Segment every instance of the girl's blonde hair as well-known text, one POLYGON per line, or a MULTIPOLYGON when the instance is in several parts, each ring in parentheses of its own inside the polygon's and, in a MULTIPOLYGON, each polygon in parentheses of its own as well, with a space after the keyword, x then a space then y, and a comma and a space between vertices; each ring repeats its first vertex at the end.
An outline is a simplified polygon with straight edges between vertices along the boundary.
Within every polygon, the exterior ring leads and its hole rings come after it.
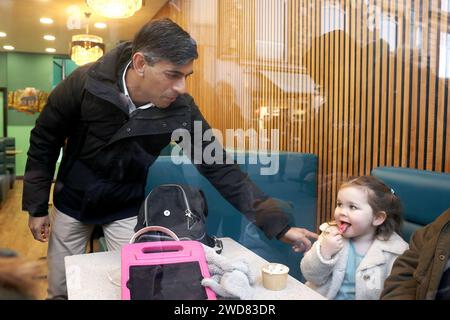
POLYGON ((341 184, 340 189, 348 187, 360 187, 367 191, 368 198, 368 202, 375 214, 381 211, 386 212, 386 220, 376 228, 376 235, 386 239, 390 237, 394 231, 395 232, 399 233, 401 225, 403 220, 402 213, 403 210, 400 198, 396 195, 394 190, 373 176, 361 176, 359 177, 351 177, 345 182, 341 184))

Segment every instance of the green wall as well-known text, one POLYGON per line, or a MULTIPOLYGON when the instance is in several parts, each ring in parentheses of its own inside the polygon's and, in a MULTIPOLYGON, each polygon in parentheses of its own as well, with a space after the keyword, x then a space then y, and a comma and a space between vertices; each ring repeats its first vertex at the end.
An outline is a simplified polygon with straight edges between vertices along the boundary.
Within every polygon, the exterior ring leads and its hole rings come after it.
MULTIPOLYGON (((4 52, 0 52, 0 87, 6 88, 7 84, 6 77, 6 53, 4 52)), ((3 129, 4 125, 3 120, 3 107, 4 109, 3 102, 3 94, 0 94, 0 137, 3 137, 3 129)))
POLYGON ((7 75, 6 71, 7 67, 7 54, 3 52, 0 52, 0 87, 6 87, 7 81, 7 75))
MULTIPOLYGON (((7 59, 6 53, 0 52, 0 87, 6 87, 7 85, 7 80, 6 75, 7 77, 6 70, 6 57, 7 59)), ((3 130, 4 126, 3 119, 4 108, 3 103, 3 97, 1 93, 0 96, 0 137, 4 136, 3 135, 3 130)))
POLYGON ((65 71, 66 76, 67 76, 75 70, 78 66, 72 60, 68 59, 59 59, 55 58, 54 60, 53 58, 53 76, 52 87, 54 88, 62 79, 63 71, 64 67, 65 71))
POLYGON ((52 69, 53 65, 53 57, 49 55, 24 53, 8 53, 7 64, 8 86, 8 90, 12 91, 26 87, 34 87, 37 89, 48 92, 52 89, 53 71, 52 69))
MULTIPOLYGON (((52 89, 60 80, 62 73, 54 70, 54 57, 50 55, 43 54, 21 53, 0 53, 0 86, 7 87, 8 91, 12 91, 29 87, 33 87, 39 90, 49 93, 52 89)), ((30 133, 34 126, 39 113, 30 115, 11 109, 8 112, 8 136, 16 138, 16 148, 19 152, 16 156, 16 172, 17 176, 24 176, 30 133)), ((60 63, 65 62, 65 67, 66 75, 73 71, 77 66, 70 60, 55 59, 55 61, 60 63)), ((4 120, 0 117, 2 124, 4 120)))
POLYGON ((4 105, 3 103, 4 99, 4 95, 2 91, 0 91, 0 137, 3 137, 3 133, 4 125, 3 121, 4 105))
MULTIPOLYGON (((23 89, 27 87, 33 87, 41 91, 50 92, 52 88, 53 72, 53 57, 49 55, 25 53, 7 53, 7 83, 8 91, 13 91, 19 89, 23 89)), ((32 129, 39 114, 29 115, 9 108, 8 113, 8 136, 16 138, 16 149, 20 152, 16 156, 16 174, 23 177, 26 161, 26 156, 29 146, 29 136, 32 129)))

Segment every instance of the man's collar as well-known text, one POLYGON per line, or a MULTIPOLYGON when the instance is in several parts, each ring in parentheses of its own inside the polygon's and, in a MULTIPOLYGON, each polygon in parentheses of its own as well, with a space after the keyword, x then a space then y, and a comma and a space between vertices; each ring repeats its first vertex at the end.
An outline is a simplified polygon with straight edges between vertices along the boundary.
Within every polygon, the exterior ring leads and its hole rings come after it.
POLYGON ((128 99, 131 105, 130 106, 130 113, 137 109, 146 109, 154 106, 154 104, 152 103, 150 103, 137 107, 132 100, 129 94, 126 83, 126 74, 129 67, 132 61, 130 60, 126 66, 123 72, 122 78, 122 82, 123 92, 124 94, 128 99))
POLYGON ((125 67, 122 76, 122 85, 123 93, 128 97, 129 97, 128 88, 127 90, 126 81, 126 73, 131 63, 131 60, 130 60, 125 67))

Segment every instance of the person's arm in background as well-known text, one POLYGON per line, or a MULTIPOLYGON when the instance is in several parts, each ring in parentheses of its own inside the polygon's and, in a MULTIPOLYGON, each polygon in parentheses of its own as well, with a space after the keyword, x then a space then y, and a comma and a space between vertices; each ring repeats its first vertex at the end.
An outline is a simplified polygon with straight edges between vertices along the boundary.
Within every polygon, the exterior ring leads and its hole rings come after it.
MULTIPOLYGON (((191 137, 191 154, 188 155, 201 174, 206 177, 227 201, 229 201, 236 209, 245 214, 247 218, 262 230, 269 239, 276 238, 284 242, 292 245, 294 250, 298 252, 307 250, 311 247, 311 243, 310 239, 317 239, 318 235, 303 228, 294 227, 292 219, 289 216, 275 200, 264 193, 253 183, 246 173, 242 171, 236 163, 230 164, 226 159, 227 156, 224 150, 223 164, 207 164, 203 158, 201 164, 195 163, 195 139, 193 134, 191 137)), ((202 125, 202 136, 206 130, 210 129, 209 125, 203 117, 193 101, 190 104, 192 108, 192 128, 194 128, 194 121, 201 121, 202 125)), ((205 149, 211 142, 202 140, 202 147, 197 149, 197 157, 202 156, 205 149)))
POLYGON ((390 274, 384 283, 384 288, 380 297, 383 300, 396 299, 415 300, 416 298, 416 292, 418 284, 413 275, 418 265, 419 257, 424 244, 424 238, 428 226, 415 232, 410 243, 410 248, 397 258, 394 263, 390 274))
POLYGON ((80 80, 79 74, 81 70, 77 69, 72 74, 53 89, 43 110, 36 121, 35 127, 31 130, 30 145, 27 155, 28 156, 25 169, 23 190, 22 209, 29 212, 29 228, 36 240, 44 242, 48 241, 50 223, 48 215, 48 207, 49 195, 55 171, 56 164, 61 148, 64 144, 66 139, 72 132, 74 128, 78 123, 80 118, 80 109, 82 89, 81 85, 85 82, 80 80))
POLYGON ((18 255, 15 251, 8 249, 0 249, 0 300, 20 300, 37 299, 40 285, 39 280, 42 276, 46 274, 45 261, 41 260, 32 261, 18 255))

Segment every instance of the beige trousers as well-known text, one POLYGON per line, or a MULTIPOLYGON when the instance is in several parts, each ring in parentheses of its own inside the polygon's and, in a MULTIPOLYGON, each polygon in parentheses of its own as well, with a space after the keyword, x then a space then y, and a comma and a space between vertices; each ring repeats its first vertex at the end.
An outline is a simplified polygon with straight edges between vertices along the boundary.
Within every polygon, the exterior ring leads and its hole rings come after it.
MULTIPOLYGON (((47 257, 48 263, 48 294, 47 299, 67 299, 67 292, 64 259, 67 256, 86 253, 86 246, 95 225, 85 224, 59 211, 54 206, 50 215, 51 227, 47 257)), ((107 247, 109 251, 119 250, 123 244, 127 244, 135 232, 133 230, 137 221, 137 217, 132 217, 126 219, 115 221, 102 226, 105 237, 107 247)))

